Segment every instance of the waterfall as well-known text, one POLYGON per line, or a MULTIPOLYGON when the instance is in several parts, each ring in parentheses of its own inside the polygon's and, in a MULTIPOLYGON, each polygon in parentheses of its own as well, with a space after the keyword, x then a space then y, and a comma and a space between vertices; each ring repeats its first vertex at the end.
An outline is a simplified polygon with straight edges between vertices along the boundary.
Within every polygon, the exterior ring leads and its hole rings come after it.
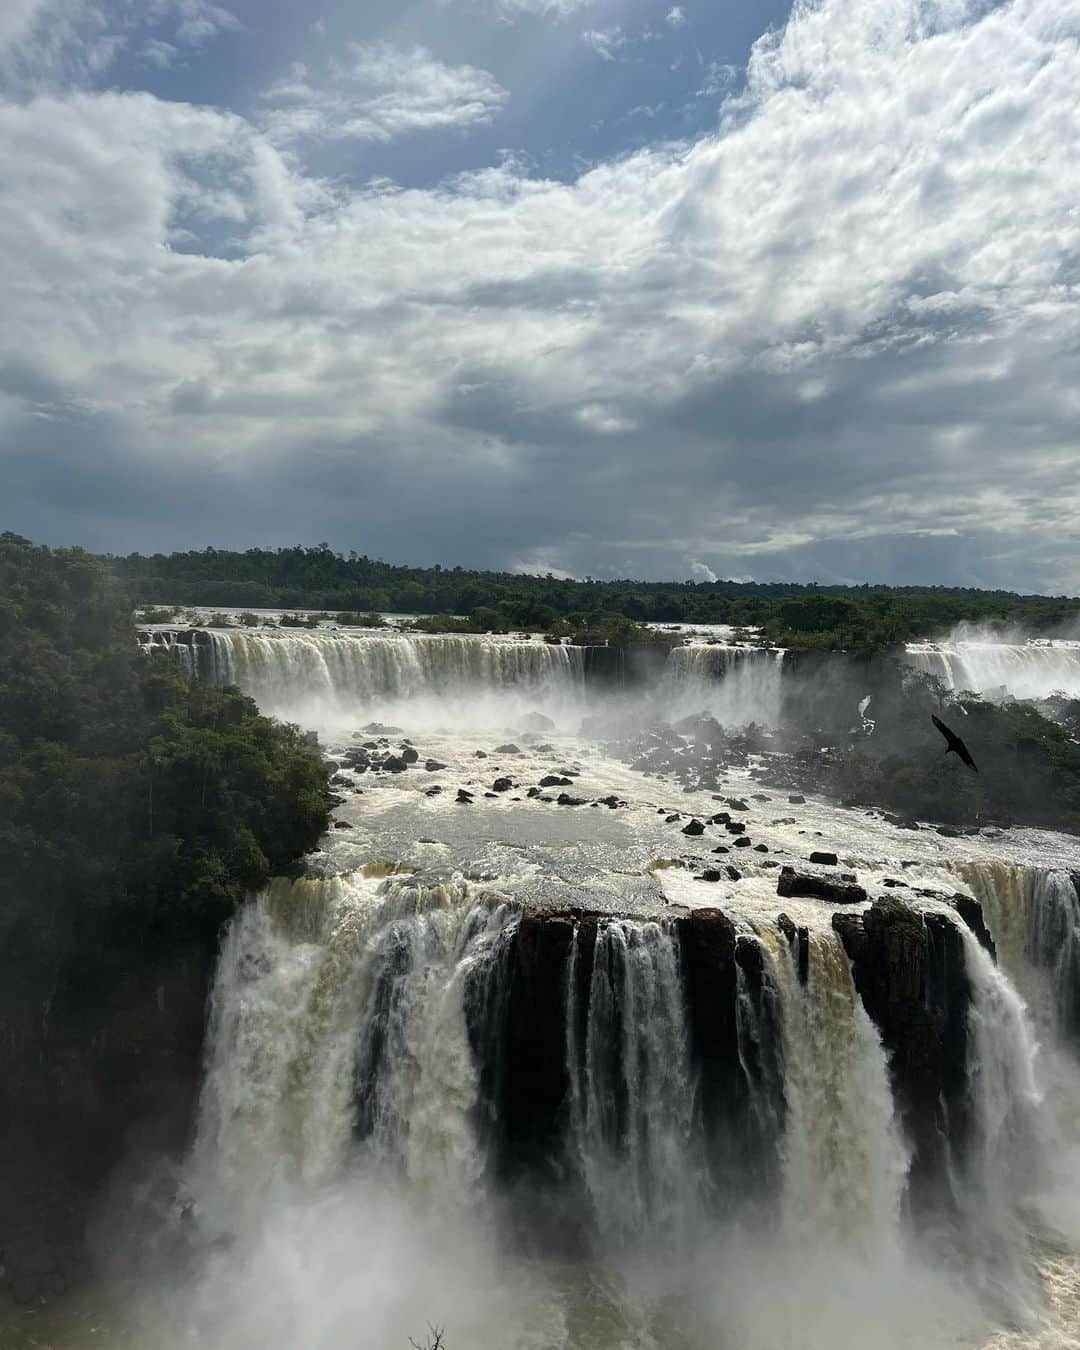
POLYGON ((781 1225, 794 1247, 823 1242, 860 1255, 868 1264, 886 1266, 899 1255, 900 1215, 908 1162, 895 1119, 887 1062, 880 1038, 856 993, 846 955, 836 934, 825 931, 810 932, 808 976, 801 984, 790 944, 775 930, 764 935, 774 977, 781 992, 781 1019, 787 1119, 782 1149, 781 1225))
POLYGON ((1052 1039, 1070 1045, 1080 1055, 1080 898, 1074 877, 1066 871, 996 862, 958 864, 957 870, 980 901, 1002 965, 1030 1005, 1041 1029, 1052 1039))
POLYGON ((711 644, 693 644, 673 648, 669 654, 662 684, 662 693, 675 717, 702 711, 709 712, 725 725, 743 725, 753 722, 776 726, 779 721, 781 706, 781 684, 784 652, 778 650, 711 644))
POLYGON ((968 1089, 971 1124, 955 1180, 958 1205, 966 1221, 963 1234, 973 1249, 970 1269, 991 1299, 1008 1309, 1034 1315, 1036 1300, 1031 1239, 1045 1231, 1049 1216, 1042 1206, 1049 1180, 1050 1143, 1043 1093, 1039 1085, 1037 1044, 1023 998, 966 926, 961 926, 967 976, 972 988, 968 1044, 968 1089))
POLYGON ((274 1176, 315 1186, 341 1173, 358 1136, 381 1165, 397 1170, 414 1190, 455 1208, 472 1200, 486 1163, 475 1126, 480 1083, 469 1035, 466 992, 477 968, 495 959, 500 937, 517 917, 517 908, 495 894, 476 893, 465 883, 426 884, 412 877, 369 878, 356 875, 324 881, 277 881, 235 919, 224 944, 214 989, 208 1043, 208 1064, 194 1153, 202 1193, 218 1193, 224 1203, 247 1199, 274 1176))
POLYGON ((560 644, 479 636, 419 635, 323 631, 281 632, 230 630, 197 630, 192 634, 152 633, 151 644, 169 646, 189 670, 216 684, 234 684, 255 698, 264 712, 318 724, 331 720, 353 720, 371 710, 393 717, 395 705, 429 701, 443 718, 480 694, 521 701, 521 711, 539 701, 575 709, 584 686, 583 649, 560 644))
POLYGON ((578 936, 575 932, 568 968, 567 1033, 572 1145, 601 1238, 619 1243, 640 1237, 646 1229, 671 1236, 685 1232, 699 1211, 703 1172, 698 1142, 692 1133, 693 1089, 686 1004, 682 985, 677 934, 673 925, 625 920, 601 921, 596 936, 586 1010, 578 1007, 578 936))
POLYGON ((1015 643, 959 640, 954 642, 923 642, 906 644, 906 662, 916 670, 940 679, 948 689, 955 692, 970 691, 992 699, 999 699, 1007 695, 1022 699, 1042 699, 1057 691, 1080 698, 1080 642, 1015 643))

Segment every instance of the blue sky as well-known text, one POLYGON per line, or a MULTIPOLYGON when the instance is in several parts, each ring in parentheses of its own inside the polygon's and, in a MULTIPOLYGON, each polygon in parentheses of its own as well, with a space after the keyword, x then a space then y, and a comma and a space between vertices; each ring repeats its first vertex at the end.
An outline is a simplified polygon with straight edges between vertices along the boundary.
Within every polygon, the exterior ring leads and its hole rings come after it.
POLYGON ((1080 590, 1080 304, 1080 3, 1069 0, 802 0, 798 5, 634 0, 389 0, 311 6, 269 0, 6 0, 0 15, 0 249, 13 264, 0 279, 0 524, 41 540, 117 551, 326 541, 390 559, 610 575, 876 580, 1080 590))

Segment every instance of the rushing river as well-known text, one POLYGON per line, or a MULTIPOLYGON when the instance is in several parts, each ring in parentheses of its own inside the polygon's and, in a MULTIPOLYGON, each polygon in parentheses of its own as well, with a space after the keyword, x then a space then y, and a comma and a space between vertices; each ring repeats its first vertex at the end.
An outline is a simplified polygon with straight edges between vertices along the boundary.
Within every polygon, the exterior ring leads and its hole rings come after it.
POLYGON ((160 636, 201 677, 240 683, 269 711, 318 728, 336 771, 337 823, 302 878, 277 880, 235 919, 223 944, 212 1000, 203 1091, 190 1156, 148 1177, 108 1234, 106 1271, 86 1302, 15 1319, 4 1345, 401 1350, 442 1326, 448 1350, 682 1348, 908 1350, 913 1346, 1066 1347, 1080 1344, 1080 907, 1071 874, 1080 872, 1080 840, 1021 829, 950 838, 760 784, 752 760, 703 788, 634 767, 610 737, 611 717, 627 739, 652 719, 706 708, 724 724, 775 720, 783 675, 782 654, 703 644, 675 650, 649 697, 589 692, 581 650, 527 640, 219 631, 193 645, 160 636), (895 893, 956 936, 963 991, 963 1150, 944 1116, 941 1161, 931 1197, 915 1195, 915 1156, 881 1031, 866 1010, 833 918, 867 906, 777 896, 778 868, 817 849, 831 850, 873 897, 895 893), (710 1093, 689 986, 688 915, 722 909, 736 935, 729 1091, 710 1093), (557 912, 566 935, 545 996, 559 1024, 532 1028, 520 1007, 526 917, 557 912), (960 920, 947 897, 959 892, 980 900, 997 960, 960 920), (517 1118, 550 1081, 562 1085, 550 1115, 517 1118), (725 823, 708 823, 725 802, 752 844, 737 848, 725 823), (412 752, 399 773, 370 767, 371 757, 412 752))

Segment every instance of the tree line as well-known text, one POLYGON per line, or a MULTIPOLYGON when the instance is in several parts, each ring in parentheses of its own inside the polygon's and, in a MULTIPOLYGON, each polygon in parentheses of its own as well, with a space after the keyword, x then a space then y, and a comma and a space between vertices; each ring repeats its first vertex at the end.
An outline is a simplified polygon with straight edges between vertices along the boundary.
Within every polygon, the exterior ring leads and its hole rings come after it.
POLYGON ((1035 633, 1080 621, 1080 599, 950 587, 837 586, 780 582, 652 582, 566 578, 453 568, 394 565, 351 552, 345 556, 322 544, 315 547, 200 551, 110 557, 105 561, 136 603, 207 606, 231 609, 314 609, 347 615, 385 612, 435 616, 445 626, 457 615, 458 626, 486 631, 533 630, 564 636, 599 630, 627 632, 644 623, 716 623, 760 629, 767 640, 787 647, 870 650, 945 632, 960 621, 1018 624, 1035 633))

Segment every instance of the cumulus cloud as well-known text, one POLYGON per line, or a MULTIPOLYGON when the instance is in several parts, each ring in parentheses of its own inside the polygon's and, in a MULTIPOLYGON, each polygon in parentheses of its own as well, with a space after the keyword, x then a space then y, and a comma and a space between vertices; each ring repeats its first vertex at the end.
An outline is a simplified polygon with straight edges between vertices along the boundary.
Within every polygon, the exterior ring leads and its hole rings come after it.
POLYGON ((674 28, 678 28, 684 26, 688 20, 684 8, 679 5, 675 5, 670 8, 665 17, 667 24, 674 28))
MULTIPOLYGON (((0 249, 21 264, 2 275, 0 454, 20 492, 15 526, 55 538, 114 533, 110 546, 190 543, 192 526, 167 500, 206 484, 203 543, 321 537, 388 556, 501 565, 540 559, 575 573, 679 574, 697 558, 722 575, 906 578, 1076 588, 1078 524, 1080 165, 1073 151, 1080 29, 1072 0, 882 0, 870 7, 823 0, 799 5, 787 27, 762 39, 714 134, 601 163, 571 182, 534 178, 514 159, 425 188, 323 184, 277 147, 307 133, 274 121, 273 109, 315 107, 299 91, 320 89, 303 70, 275 93, 265 127, 228 113, 127 94, 65 94, 0 106, 0 249), (82 453, 77 503, 49 475, 82 453), (120 525, 116 478, 143 486, 137 510, 126 487, 120 525), (167 470, 168 493, 153 494, 154 465, 167 470)), ((442 65, 427 52, 377 47, 352 52, 335 89, 368 140, 490 116, 500 95, 484 71, 442 65)))
POLYGON ((268 109, 263 123, 272 142, 286 143, 304 139, 353 139, 385 142, 399 136, 422 131, 462 129, 490 122, 506 101, 508 94, 488 72, 467 65, 449 66, 436 59, 425 47, 400 48, 386 42, 352 46, 346 61, 331 67, 324 80, 315 83, 304 66, 295 67, 289 77, 274 84, 263 96, 268 109))

